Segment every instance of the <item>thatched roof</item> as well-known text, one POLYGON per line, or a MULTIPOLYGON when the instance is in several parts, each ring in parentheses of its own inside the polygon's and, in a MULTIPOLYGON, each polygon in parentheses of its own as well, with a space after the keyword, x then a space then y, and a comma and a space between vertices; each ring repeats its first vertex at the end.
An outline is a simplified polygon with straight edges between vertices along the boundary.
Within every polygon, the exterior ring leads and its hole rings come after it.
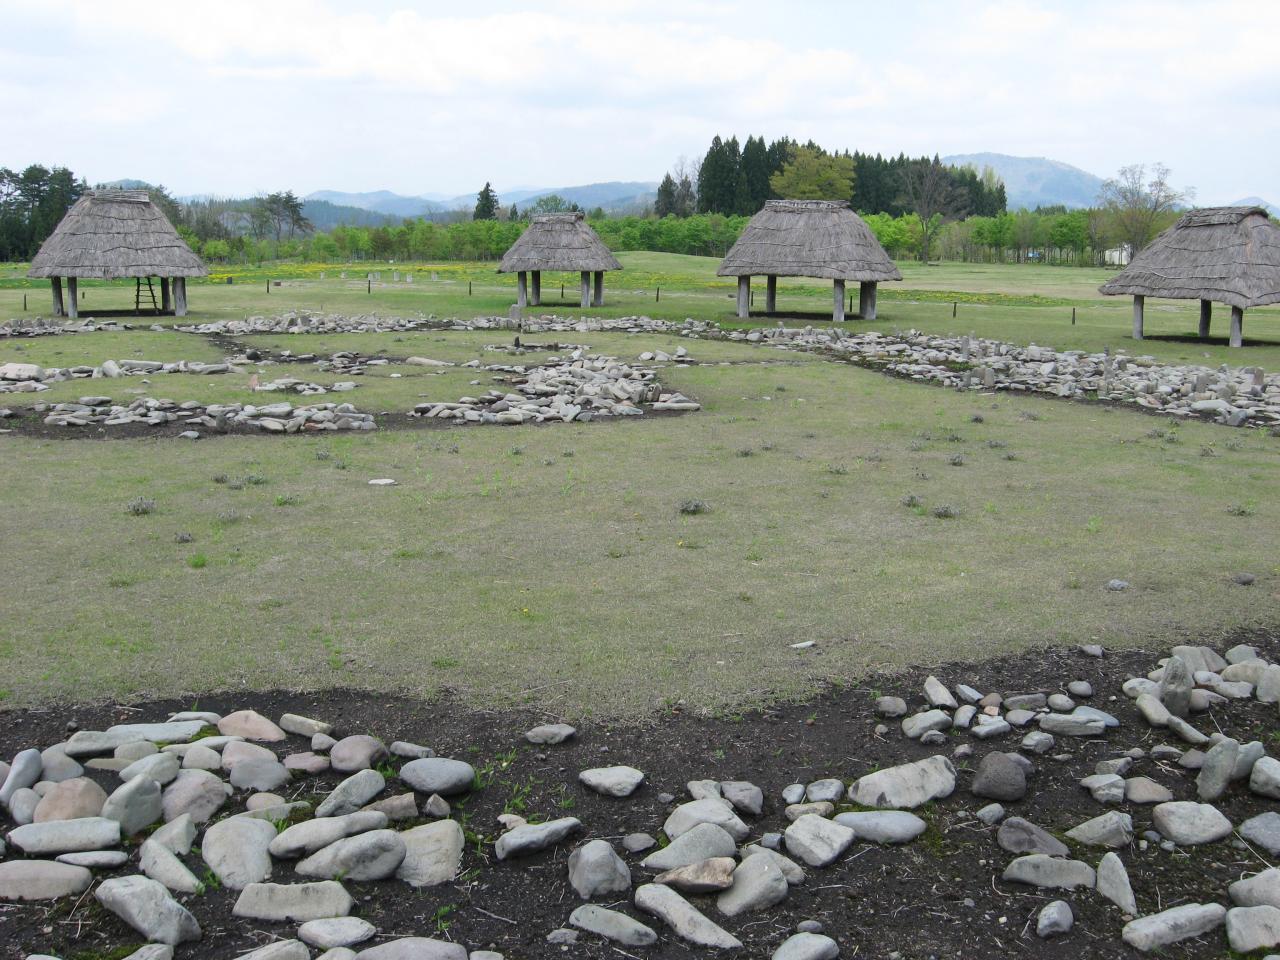
POLYGON ((1187 213, 1134 257, 1128 266, 1098 289, 1105 295, 1126 294, 1179 299, 1207 299, 1246 309, 1280 301, 1280 228, 1261 207, 1241 206, 1196 209, 1187 213))
POLYGON ((164 214, 144 190, 101 190, 88 192, 73 205, 33 259, 28 275, 35 278, 60 277, 112 279, 154 276, 167 277, 207 276, 208 268, 179 236, 164 214))
POLYGON ((498 272, 545 271, 595 272, 621 269, 621 265, 585 220, 584 215, 577 213, 534 216, 529 226, 503 257, 498 272))
POLYGON ((810 277, 862 281, 902 280, 901 274, 866 224, 844 202, 811 200, 770 200, 750 221, 717 270, 719 276, 769 275, 810 277))

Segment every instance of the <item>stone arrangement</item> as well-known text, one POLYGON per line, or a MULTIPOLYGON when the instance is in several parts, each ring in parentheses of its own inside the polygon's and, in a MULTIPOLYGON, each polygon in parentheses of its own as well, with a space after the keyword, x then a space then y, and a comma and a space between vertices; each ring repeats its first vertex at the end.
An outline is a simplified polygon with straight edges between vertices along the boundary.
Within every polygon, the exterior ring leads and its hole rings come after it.
POLYGON ((193 361, 164 362, 132 359, 128 360, 106 360, 99 366, 80 366, 65 368, 44 368, 35 364, 16 362, 0 364, 0 392, 37 392, 48 389, 51 384, 78 379, 112 379, 131 376, 148 376, 164 374, 185 374, 206 375, 244 372, 226 362, 208 363, 193 361))
MULTIPOLYGON (((498 836, 473 851, 458 811, 481 782, 473 765, 417 744, 336 730, 323 721, 287 713, 273 721, 249 708, 223 714, 194 711, 96 730, 76 730, 62 743, 22 750, 0 769, 0 802, 11 824, 0 850, 0 901, 41 901, 88 896, 152 943, 137 960, 159 960, 204 936, 188 906, 211 882, 237 894, 227 922, 280 938, 248 956, 258 960, 310 960, 314 948, 328 960, 469 957, 466 946, 415 931, 382 931, 359 915, 359 905, 389 884, 420 888, 454 882, 469 862, 547 863, 546 851, 570 850, 562 868, 580 904, 546 904, 546 941, 567 946, 585 937, 603 938, 626 952, 671 939, 695 948, 738 949, 744 940, 722 925, 758 914, 781 918, 795 931, 773 951, 774 960, 829 960, 839 955, 842 932, 785 912, 794 887, 858 868, 856 849, 920 843, 938 813, 967 795, 979 805, 971 821, 1001 853, 990 859, 993 883, 1028 887, 1060 896, 1040 909, 1033 928, 1039 938, 1071 937, 1082 897, 1110 905, 1114 927, 1088 930, 1088 938, 1117 937, 1138 952, 1157 951, 1192 938, 1241 953, 1280 946, 1280 873, 1266 859, 1280 854, 1280 764, 1259 741, 1242 743, 1215 728, 1228 725, 1233 702, 1280 703, 1280 667, 1243 644, 1221 655, 1206 646, 1175 646, 1150 674, 1122 682, 1146 729, 1125 732, 1113 714, 1084 702, 1099 696, 1090 681, 1072 680, 1056 692, 994 693, 928 676, 913 710, 903 697, 880 696, 874 711, 899 729, 902 740, 946 750, 848 779, 838 774, 772 791, 744 780, 691 779, 685 798, 661 794, 666 816, 620 837, 592 837, 591 823, 572 816, 498 815, 498 836), (1205 890, 1205 900, 1141 909, 1128 873, 1135 857, 1156 849, 1182 855, 1229 842, 1259 865, 1223 890, 1205 890), (1104 739, 1113 753, 1078 781, 1082 804, 1099 810, 1058 836, 1005 808, 1027 799, 1042 765, 1072 761, 1074 744, 1104 739), (1192 795, 1180 799, 1161 779, 1166 765, 1197 771, 1192 795), (1229 794, 1260 812, 1234 824, 1217 806, 1229 794), (976 743, 1018 739, 1017 750, 991 749, 968 771, 976 743), (336 787, 306 791, 307 780, 336 775, 336 787), (1149 815, 1151 828, 1138 831, 1137 814, 1149 815), (1125 735, 1145 746, 1124 748, 1125 735)), ((648 784, 644 771, 620 761, 564 773, 584 789, 624 805, 648 784)), ((525 731, 523 740, 549 755, 579 734, 567 723, 549 723, 525 731)), ((473 950, 468 960, 496 960, 488 951, 473 950)), ((1083 647, 1081 657, 1103 657, 1098 647, 1083 647)), ((886 722, 874 735, 897 736, 886 722)))
POLYGON ((1202 417, 1232 426, 1280 427, 1280 375, 1266 375, 1262 368, 1163 364, 1148 356, 1132 357, 1080 351, 1059 351, 1034 345, 1022 346, 971 337, 938 337, 911 331, 893 335, 779 327, 747 332, 728 332, 727 339, 824 353, 908 379, 931 382, 957 389, 992 390, 1038 393, 1079 400, 1099 400, 1128 403, 1176 417, 1202 417))
POLYGON ((297 406, 284 402, 257 405, 245 404, 217 404, 203 405, 195 401, 175 402, 171 400, 140 397, 125 405, 114 404, 109 397, 85 396, 75 403, 35 404, 31 410, 43 415, 45 425, 71 427, 99 426, 110 427, 131 425, 160 426, 179 424, 190 428, 182 434, 193 433, 192 439, 199 435, 199 428, 225 433, 234 428, 254 428, 273 433, 292 433, 325 430, 372 430, 377 428, 372 414, 362 413, 349 403, 319 403, 297 406))
POLYGON ((576 349, 568 360, 553 358, 546 363, 528 367, 521 365, 487 365, 482 369, 506 374, 512 390, 490 390, 480 397, 464 397, 455 402, 425 402, 414 407, 413 416, 451 418, 469 423, 517 424, 556 421, 588 421, 598 417, 643 415, 645 408, 653 411, 690 412, 701 409, 700 404, 676 392, 664 392, 657 381, 655 369, 631 365, 613 357, 589 354, 576 349))
POLYGON ((352 316, 294 311, 268 317, 261 316, 176 327, 183 332, 232 337, 259 334, 294 334, 381 333, 438 330, 468 331, 505 330, 529 333, 574 332, 583 333, 598 332, 720 335, 718 324, 690 319, 680 322, 658 320, 643 315, 619 318, 563 317, 552 315, 526 316, 518 321, 508 317, 438 318, 433 315, 421 315, 417 317, 382 317, 375 315, 352 316))

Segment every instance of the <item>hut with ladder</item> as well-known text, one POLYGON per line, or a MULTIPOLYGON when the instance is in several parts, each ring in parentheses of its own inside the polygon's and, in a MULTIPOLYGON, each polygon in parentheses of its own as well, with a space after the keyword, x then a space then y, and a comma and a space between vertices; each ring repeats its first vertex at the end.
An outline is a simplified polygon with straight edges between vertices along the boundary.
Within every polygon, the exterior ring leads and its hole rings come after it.
POLYGON ((580 304, 583 308, 603 305, 604 272, 622 269, 621 265, 586 221, 582 212, 535 216, 528 227, 504 255, 498 269, 498 273, 517 273, 517 306, 522 307, 541 304, 541 274, 545 271, 580 273, 580 304))
POLYGON ((1104 295, 1133 295, 1133 338, 1142 340, 1145 298, 1200 299, 1199 335, 1203 340, 1209 337, 1213 301, 1231 306, 1229 346, 1243 346, 1243 318, 1245 309, 1280 302, 1280 225, 1275 224, 1262 207, 1234 206, 1190 210, 1139 253, 1117 275, 1099 288, 1104 295))
POLYGON ((813 200, 770 200, 750 221, 717 270, 717 275, 738 277, 737 317, 746 319, 751 311, 750 285, 753 274, 766 276, 766 314, 776 313, 778 276, 829 279, 833 281, 833 322, 845 320, 845 282, 860 282, 860 317, 871 320, 876 318, 877 284, 882 281, 901 280, 902 275, 864 221, 853 212, 845 202, 813 200))
POLYGON ((135 279, 135 311, 182 316, 187 314, 186 278, 208 275, 207 267, 182 239, 145 190, 100 190, 87 192, 69 210, 33 259, 27 276, 51 280, 54 316, 78 317, 79 310, 79 279, 135 279), (160 296, 158 301, 153 279, 158 279, 160 296), (64 302, 62 280, 67 282, 67 297, 64 302))

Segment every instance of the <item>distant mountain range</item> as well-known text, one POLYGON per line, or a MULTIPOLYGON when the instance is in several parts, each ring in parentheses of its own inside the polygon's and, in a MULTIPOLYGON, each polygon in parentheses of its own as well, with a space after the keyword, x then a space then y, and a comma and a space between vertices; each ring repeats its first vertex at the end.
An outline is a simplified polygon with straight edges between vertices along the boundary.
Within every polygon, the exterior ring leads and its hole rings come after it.
POLYGON ((1041 157, 1018 157, 996 153, 977 153, 943 157, 941 162, 957 166, 970 165, 980 171, 985 167, 991 167, 1005 183, 1008 209, 1015 210, 1020 208, 1033 209, 1038 206, 1062 205, 1071 208, 1094 206, 1104 181, 1101 177, 1065 163, 1041 157))
POLYGON ((1231 205, 1236 206, 1259 206, 1264 208, 1274 218, 1280 218, 1280 208, 1273 204, 1257 196, 1250 196, 1236 201, 1231 205))
MULTIPOLYGON (((514 204, 522 208, 545 196, 556 195, 587 210, 600 207, 610 212, 636 212, 654 200, 657 184, 652 182, 626 182, 614 181, 566 187, 513 189, 498 192, 500 204, 505 207, 514 204)), ((320 190, 307 195, 304 200, 325 202, 337 206, 357 208, 394 217, 414 217, 474 208, 476 200, 475 193, 443 198, 440 194, 405 195, 384 191, 357 193, 328 190, 320 190)))

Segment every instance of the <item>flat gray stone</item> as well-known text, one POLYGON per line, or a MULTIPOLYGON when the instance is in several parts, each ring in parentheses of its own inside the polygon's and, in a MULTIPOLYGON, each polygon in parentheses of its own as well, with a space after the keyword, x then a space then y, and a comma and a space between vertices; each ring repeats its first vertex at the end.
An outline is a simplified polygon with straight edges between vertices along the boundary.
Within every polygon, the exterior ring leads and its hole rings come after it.
POLYGON ((1262 848, 1273 856, 1280 855, 1280 813, 1273 811, 1268 811, 1244 821, 1237 830, 1245 840, 1262 848))
POLYGON ((713 823, 719 826, 740 842, 748 836, 750 831, 746 824, 738 817, 729 803, 713 797, 683 803, 674 809, 663 824, 663 831, 673 840, 700 823, 713 823))
POLYGON ((656 871, 666 871, 715 857, 733 857, 737 849, 736 841, 721 826, 704 822, 677 838, 665 847, 649 855, 641 864, 645 869, 656 871))
POLYGON ((931 800, 945 798, 954 791, 956 780, 954 767, 945 756, 934 756, 917 761, 881 770, 861 777, 849 791, 850 800, 862 806, 901 809, 913 809, 931 800))
POLYGON ((386 783, 384 777, 375 770, 365 770, 356 773, 340 782, 316 809, 317 817, 335 817, 355 813, 371 801, 385 788, 386 783))
POLYGON ((1197 796, 1201 801, 1210 802, 1218 799, 1224 794, 1232 779, 1241 745, 1233 738, 1223 738, 1206 751, 1204 761, 1196 780, 1197 796))
POLYGON ((1272 799, 1280 799, 1280 760, 1264 756, 1256 761, 1252 768, 1249 780, 1249 788, 1253 793, 1272 799))
POLYGON ((311 718, 286 712, 279 720, 278 726, 287 733, 307 737, 311 737, 317 734, 331 734, 333 730, 332 724, 311 718))
POLYGON ((341 839, 372 830, 379 830, 387 827, 388 819, 385 814, 373 811, 358 811, 353 813, 336 817, 320 817, 289 826, 270 842, 269 851, 272 856, 283 859, 294 859, 309 855, 341 839))
POLYGON ((431 938, 419 937, 407 937, 385 942, 359 951, 356 955, 356 960, 468 960, 467 949, 460 944, 431 938))
POLYGON ((204 823, 223 806, 232 791, 231 787, 214 774, 200 770, 182 770, 175 779, 164 790, 162 798, 163 817, 166 822, 188 813, 196 823, 204 823))
POLYGON ((1010 817, 1003 822, 997 832, 997 844, 1006 852, 1018 854, 1041 854, 1054 857, 1066 857, 1069 853, 1069 848, 1061 841, 1036 825, 1022 818, 1010 817))
POLYGON ((845 795, 847 789, 843 781, 835 778, 826 778, 807 784, 805 791, 805 800, 810 803, 827 802, 835 802, 841 800, 845 795))
POLYGON ((1069 904, 1061 900, 1056 900, 1043 907, 1038 915, 1036 931, 1039 938, 1044 939, 1069 933, 1074 924, 1074 917, 1069 904))
POLYGON ((662 885, 650 883, 640 886, 635 892, 635 904, 637 908, 658 917, 665 923, 682 939, 700 946, 722 949, 737 949, 743 945, 740 941, 708 919, 675 891, 662 885))
POLYGON ((310 960, 310 952, 304 943, 297 940, 280 940, 236 957, 235 960, 310 960))
POLYGON ((33 823, 17 827, 8 834, 9 843, 31 856, 54 855, 71 852, 94 851, 116 846, 120 843, 120 824, 113 819, 101 817, 88 817, 75 819, 33 823))
POLYGON ((1227 911, 1225 907, 1215 903, 1205 904, 1192 903, 1172 908, 1163 912, 1139 918, 1130 922, 1123 928, 1122 937, 1125 943, 1143 952, 1153 951, 1188 938, 1200 936, 1214 929, 1223 923, 1227 911))
POLYGON ((906 736, 911 739, 918 739, 930 731, 949 729, 952 725, 952 718, 947 712, 939 709, 933 709, 904 718, 901 722, 901 729, 906 736))
POLYGON ((118 774, 122 782, 127 782, 137 776, 145 776, 164 786, 171 782, 177 777, 181 763, 180 757, 172 753, 156 753, 137 759, 118 774))
POLYGON ((717 900, 717 907, 721 913, 731 917, 767 909, 787 898, 789 885, 780 867, 768 856, 753 856, 744 859, 734 870, 731 886, 720 894, 717 900))
POLYGON ((1119 856, 1114 852, 1109 852, 1101 858, 1096 873, 1096 888, 1099 895, 1112 902, 1126 915, 1137 916, 1138 912, 1136 901, 1127 872, 1119 856))
POLYGON ((720 785, 723 797, 738 811, 753 816, 760 816, 762 812, 764 799, 763 792, 757 785, 744 781, 723 781, 720 785))
POLYGON ((1268 905, 1280 907, 1280 868, 1272 867, 1246 878, 1234 882, 1227 888, 1232 902, 1238 906, 1251 906, 1268 905))
POLYGON ((93 894, 100 904, 150 941, 172 945, 201 939, 201 930, 194 916, 174 899, 163 885, 144 876, 136 875, 108 879, 99 884, 93 894))
POLYGON ((9 807, 15 793, 19 790, 29 788, 39 781, 43 767, 42 752, 30 747, 17 753, 9 767, 0 790, 0 806, 9 807))
POLYGON ((590 904, 585 904, 577 908, 570 914, 568 922, 575 927, 627 946, 640 947, 652 945, 657 941, 657 934, 649 927, 620 912, 590 904))
POLYGON ((838 944, 828 936, 819 933, 801 932, 793 935, 786 940, 773 952, 771 960, 834 960, 839 954, 838 944))
POLYGON ((223 887, 239 891, 250 884, 265 882, 271 875, 272 861, 268 848, 277 835, 276 827, 269 822, 251 818, 228 818, 211 825, 205 833, 201 849, 202 858, 218 878, 223 887))
POLYGON ((834 822, 854 830, 855 839, 869 841, 881 844, 901 844, 915 839, 927 829, 927 823, 915 815, 905 811, 887 811, 853 812, 840 813, 834 818, 834 822))
POLYGON ((109 870, 119 868, 129 861, 129 855, 123 850, 103 850, 101 851, 89 851, 61 854, 55 857, 56 862, 96 869, 109 870))
POLYGON ((1044 888, 1073 889, 1077 887, 1094 888, 1096 880, 1095 869, 1080 861, 1054 858, 1040 854, 1032 854, 1016 858, 1008 865, 1003 873, 1003 880, 1044 888))
POLYGON ((606 840, 594 839, 573 850, 568 859, 568 874, 570 884, 582 899, 628 891, 631 886, 631 876, 629 868, 606 840))
POLYGON ((304 922, 299 928, 298 935, 303 942, 319 949, 329 949, 337 947, 349 947, 370 939, 376 932, 376 928, 370 923, 362 918, 345 916, 312 920, 304 922))
POLYGON ((475 780, 475 771, 472 765, 463 761, 439 757, 432 757, 408 761, 399 772, 400 779, 417 792, 447 797, 470 791, 475 780))
POLYGON ((556 723, 536 726, 525 733, 525 738, 529 743, 541 745, 553 745, 562 743, 575 735, 577 730, 572 726, 564 723, 556 723))
POLYGON ((805 814, 792 823, 784 833, 784 841, 788 852, 802 860, 810 866, 823 867, 838 859, 856 838, 854 829, 813 814, 805 814))
POLYGON ((405 857, 396 872, 396 877, 414 887, 427 887, 449 882, 456 878, 460 867, 465 840, 462 828, 456 821, 445 819, 413 828, 400 834, 406 849, 405 857))
POLYGON ((178 858, 170 849, 152 839, 147 839, 142 844, 139 854, 139 864, 144 874, 149 878, 161 883, 171 892, 189 894, 201 892, 205 886, 178 858))
POLYGON ((1234 952, 1245 954, 1280 945, 1280 908, 1268 905, 1261 905, 1250 907, 1235 907, 1226 913, 1226 928, 1229 945, 1234 952))
POLYGON ((1212 805, 1185 801, 1176 801, 1157 805, 1153 809, 1153 821, 1155 828, 1162 836, 1180 845, 1196 845, 1214 842, 1230 835, 1232 828, 1230 821, 1212 805))
POLYGON ((599 794, 618 798, 630 796, 642 783, 645 776, 643 772, 633 767, 621 765, 590 769, 581 771, 578 776, 579 782, 599 794))
POLYGON ((538 824, 524 824, 501 835, 495 845, 495 853, 499 860, 528 855, 553 846, 581 828, 581 822, 576 818, 569 817, 538 824))
POLYGON ((382 880, 394 874, 405 858, 407 851, 405 842, 396 831, 382 829, 358 834, 338 840, 301 861, 294 867, 298 876, 325 879, 341 878, 356 881, 382 880))
POLYGON ((1066 837, 1088 846, 1115 849, 1126 846, 1133 840, 1133 825, 1132 818, 1129 814, 1116 811, 1110 811, 1082 823, 1066 832, 1066 837))
POLYGON ((353 899, 340 882, 328 880, 319 882, 291 884, 261 883, 248 885, 240 894, 233 909, 234 917, 281 922, 300 922, 348 915, 354 904, 353 899))
POLYGON ((92 882, 92 872, 86 867, 45 860, 32 859, 28 860, 12 860, 0 863, 0 901, 27 901, 50 900, 82 894, 92 882))

